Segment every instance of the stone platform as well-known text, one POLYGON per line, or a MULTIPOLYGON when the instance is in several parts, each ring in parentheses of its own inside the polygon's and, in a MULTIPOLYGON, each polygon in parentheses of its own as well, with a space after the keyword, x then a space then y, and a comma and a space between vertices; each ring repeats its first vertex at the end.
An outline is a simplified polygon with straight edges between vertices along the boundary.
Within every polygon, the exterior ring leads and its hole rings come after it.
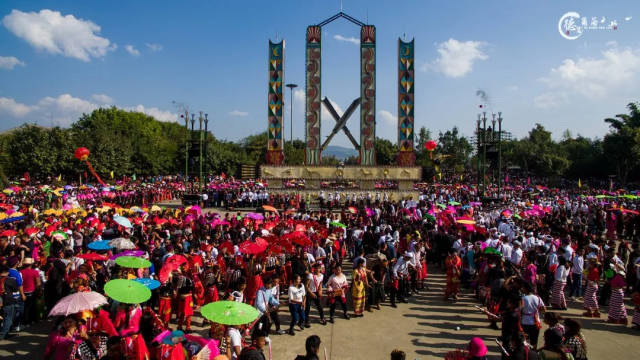
POLYGON ((375 185, 376 181, 398 181, 398 190, 389 190, 401 192, 413 191, 413 184, 421 179, 422 171, 420 167, 371 166, 281 166, 263 165, 260 169, 260 177, 266 179, 269 185, 269 191, 283 189, 283 181, 294 179, 305 179, 305 191, 310 190, 317 190, 334 191, 321 188, 320 183, 324 181, 352 181, 358 184, 358 191, 371 191, 376 190, 375 185))

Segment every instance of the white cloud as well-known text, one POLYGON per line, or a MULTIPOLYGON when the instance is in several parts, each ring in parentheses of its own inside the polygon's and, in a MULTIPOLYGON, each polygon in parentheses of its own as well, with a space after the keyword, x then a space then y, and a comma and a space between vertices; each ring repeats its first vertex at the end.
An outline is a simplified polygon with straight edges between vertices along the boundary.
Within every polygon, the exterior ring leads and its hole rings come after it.
POLYGON ((564 92, 547 92, 535 97, 534 100, 534 105, 539 108, 545 109, 554 108, 566 104, 568 101, 568 95, 564 92))
POLYGON ((558 67, 552 68, 548 76, 538 79, 547 85, 547 92, 534 99, 535 106, 544 107, 557 106, 569 101, 571 97, 577 95, 590 100, 599 100, 617 94, 635 94, 638 89, 638 83, 640 71, 640 49, 610 47, 601 52, 601 56, 597 58, 587 58, 565 59, 558 67), (545 101, 553 96, 558 96, 562 101, 545 101))
POLYGON ((163 50, 163 46, 160 44, 151 43, 147 43, 145 44, 148 49, 153 52, 157 52, 163 50))
POLYGON ((383 110, 379 110, 377 116, 386 123, 390 125, 397 125, 397 117, 390 112, 391 111, 383 110))
POLYGON ((424 64, 420 69, 424 71, 430 70, 441 73, 448 77, 455 78, 464 76, 472 71, 473 63, 478 60, 485 60, 489 57, 480 49, 487 44, 481 41, 466 41, 462 42, 452 38, 443 43, 438 44, 438 49, 439 57, 431 63, 424 64))
POLYGON ((25 66, 25 63, 21 61, 17 58, 13 56, 3 57, 5 56, 0 56, 0 69, 11 70, 16 66, 25 66))
POLYGON ((507 90, 514 92, 519 90, 519 86, 515 85, 512 85, 507 87, 507 90))
POLYGON ((347 37, 337 34, 333 36, 334 39, 339 41, 348 42, 358 45, 360 44, 360 40, 354 37, 347 37))
POLYGON ((58 54, 88 62, 92 58, 102 58, 110 51, 115 49, 116 45, 111 43, 109 39, 99 36, 101 28, 91 21, 79 19, 70 14, 63 16, 60 12, 44 9, 39 12, 23 12, 15 9, 3 18, 2 23, 8 30, 18 37, 26 41, 36 49, 46 51, 53 54, 58 54))
POLYGON ((14 99, 10 98, 0 97, 0 114, 7 114, 14 117, 23 117, 31 111, 30 107, 26 105, 21 103, 17 103, 14 99))
MULTIPOLYGON (((43 98, 34 105, 28 105, 16 102, 14 99, 0 97, 0 114, 5 114, 13 118, 38 122, 42 124, 57 126, 68 126, 79 118, 84 113, 91 113, 93 110, 113 104, 113 99, 107 95, 103 94, 96 94, 92 95, 92 101, 76 97, 69 94, 63 94, 56 97, 52 97, 48 96, 43 98), (28 114, 30 118, 25 118, 28 114)), ((148 108, 141 104, 133 107, 120 106, 120 108, 130 111, 136 111, 144 113, 160 121, 176 121, 178 116, 177 114, 154 107, 148 108)))
POLYGON ((105 94, 94 94, 91 96, 93 100, 101 104, 112 104, 114 103, 113 98, 105 94))
POLYGON ((128 108, 126 110, 130 110, 144 113, 155 118, 157 120, 167 122, 177 122, 178 114, 168 111, 162 110, 156 107, 147 108, 141 104, 134 107, 128 108))
POLYGON ((250 113, 237 110, 232 110, 234 111, 229 112, 229 115, 237 117, 244 117, 250 115, 248 114, 250 113))
POLYGON ((127 52, 133 56, 137 56, 136 57, 140 55, 140 51, 136 49, 133 45, 125 45, 125 47, 124 47, 127 52))

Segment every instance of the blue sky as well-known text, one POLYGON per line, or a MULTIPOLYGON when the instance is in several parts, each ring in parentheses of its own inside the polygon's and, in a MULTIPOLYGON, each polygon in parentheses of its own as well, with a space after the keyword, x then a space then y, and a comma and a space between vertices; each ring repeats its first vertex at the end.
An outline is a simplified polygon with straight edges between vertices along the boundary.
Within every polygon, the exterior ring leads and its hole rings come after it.
MULTIPOLYGON (((304 39, 306 26, 323 20, 340 11, 340 0, 308 1, 127 1, 3 0, 0 4, 0 132, 26 122, 66 126, 83 113, 105 104, 143 111, 165 121, 176 121, 179 110, 172 101, 187 105, 190 110, 208 112, 215 136, 234 141, 267 128, 267 40, 286 40, 285 81, 300 84, 294 98, 294 138, 303 138, 304 39)), ((397 37, 405 35, 416 40, 416 127, 425 126, 436 132, 458 126, 463 133, 471 136, 481 101, 475 94, 479 88, 488 92, 490 110, 503 112, 504 128, 520 138, 539 121, 559 137, 566 128, 574 134, 602 137, 608 129, 602 119, 623 111, 627 102, 640 100, 640 1, 369 1, 343 0, 344 11, 354 17, 377 26, 377 135, 396 141, 397 37), (567 40, 558 33, 559 17, 570 11, 618 23, 618 29, 585 31, 578 40, 567 40)), ((322 92, 344 110, 359 94, 359 46, 351 38, 359 39, 359 28, 342 19, 323 27, 322 92)), ((324 136, 333 128, 334 121, 324 115, 322 126, 324 136)), ((359 114, 354 114, 348 124, 353 134, 357 134, 359 114)), ((347 145, 347 138, 339 134, 332 144, 347 145)), ((285 134, 289 139, 288 89, 285 134)))

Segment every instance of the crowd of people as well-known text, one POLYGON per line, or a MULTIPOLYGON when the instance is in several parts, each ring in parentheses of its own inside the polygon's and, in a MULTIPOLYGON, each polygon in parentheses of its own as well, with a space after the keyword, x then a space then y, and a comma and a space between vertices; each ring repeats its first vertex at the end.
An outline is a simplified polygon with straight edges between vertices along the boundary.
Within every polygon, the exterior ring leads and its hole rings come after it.
MULTIPOLYGON (((630 322, 640 328, 640 217, 635 209, 639 197, 625 192, 570 191, 526 186, 506 187, 492 203, 482 201, 475 187, 460 184, 421 186, 418 199, 396 199, 381 190, 358 196, 323 190, 317 194, 276 196, 268 193, 262 181, 241 181, 223 176, 208 179, 203 205, 226 207, 263 207, 264 212, 205 212, 198 206, 175 209, 151 206, 155 202, 179 197, 200 188, 197 183, 183 183, 177 176, 123 181, 108 189, 70 184, 64 187, 17 185, 5 190, 0 219, 0 287, 3 321, 0 340, 42 320, 65 296, 85 292, 106 293, 105 284, 115 279, 158 280, 148 300, 129 304, 110 299, 109 303, 80 312, 57 317, 45 351, 46 359, 188 359, 195 358, 262 359, 274 357, 269 348, 277 335, 294 335, 308 328, 368 316, 386 302, 393 308, 425 289, 429 263, 447 272, 443 298, 455 302, 463 288, 476 295, 491 327, 501 329, 501 346, 504 358, 587 359, 586 344, 578 319, 561 317, 569 302, 582 299, 586 317, 601 317, 601 309, 607 308, 607 321, 625 326, 629 321, 626 304, 636 307, 630 322), (252 322, 232 325, 203 320, 209 331, 197 333, 192 327, 192 318, 203 305, 219 301, 245 303, 259 312, 252 322), (130 268, 115 263, 119 256, 135 256, 149 260, 150 267, 130 268), (288 324, 280 323, 285 305, 289 309, 288 324), (542 321, 548 326, 538 347, 542 321)), ((474 338, 460 356, 476 359, 486 357, 487 349, 480 338, 474 338)), ((317 358, 321 339, 311 336, 306 341, 307 359, 317 358)))

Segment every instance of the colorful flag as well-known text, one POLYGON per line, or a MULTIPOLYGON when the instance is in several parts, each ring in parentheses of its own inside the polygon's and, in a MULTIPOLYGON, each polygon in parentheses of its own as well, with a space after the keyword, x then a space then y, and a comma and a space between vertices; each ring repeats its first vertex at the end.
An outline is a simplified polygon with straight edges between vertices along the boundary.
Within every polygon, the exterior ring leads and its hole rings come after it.
POLYGON ((581 188, 582 186, 581 180, 579 177, 578 183, 578 187, 581 188))
POLYGON ((530 179, 528 176, 527 181, 527 185, 530 185, 530 179))
POLYGON ((134 173, 132 177, 132 180, 135 181, 136 181, 136 174, 134 173))
POLYGON ((110 178, 113 179, 114 177, 114 173, 112 170, 110 173, 110 178))
POLYGON ((62 179, 61 174, 59 174, 58 178, 57 176, 57 181, 61 181, 62 179))
POLYGON ((509 182, 509 176, 510 175, 506 174, 505 179, 505 184, 508 184, 509 182))

